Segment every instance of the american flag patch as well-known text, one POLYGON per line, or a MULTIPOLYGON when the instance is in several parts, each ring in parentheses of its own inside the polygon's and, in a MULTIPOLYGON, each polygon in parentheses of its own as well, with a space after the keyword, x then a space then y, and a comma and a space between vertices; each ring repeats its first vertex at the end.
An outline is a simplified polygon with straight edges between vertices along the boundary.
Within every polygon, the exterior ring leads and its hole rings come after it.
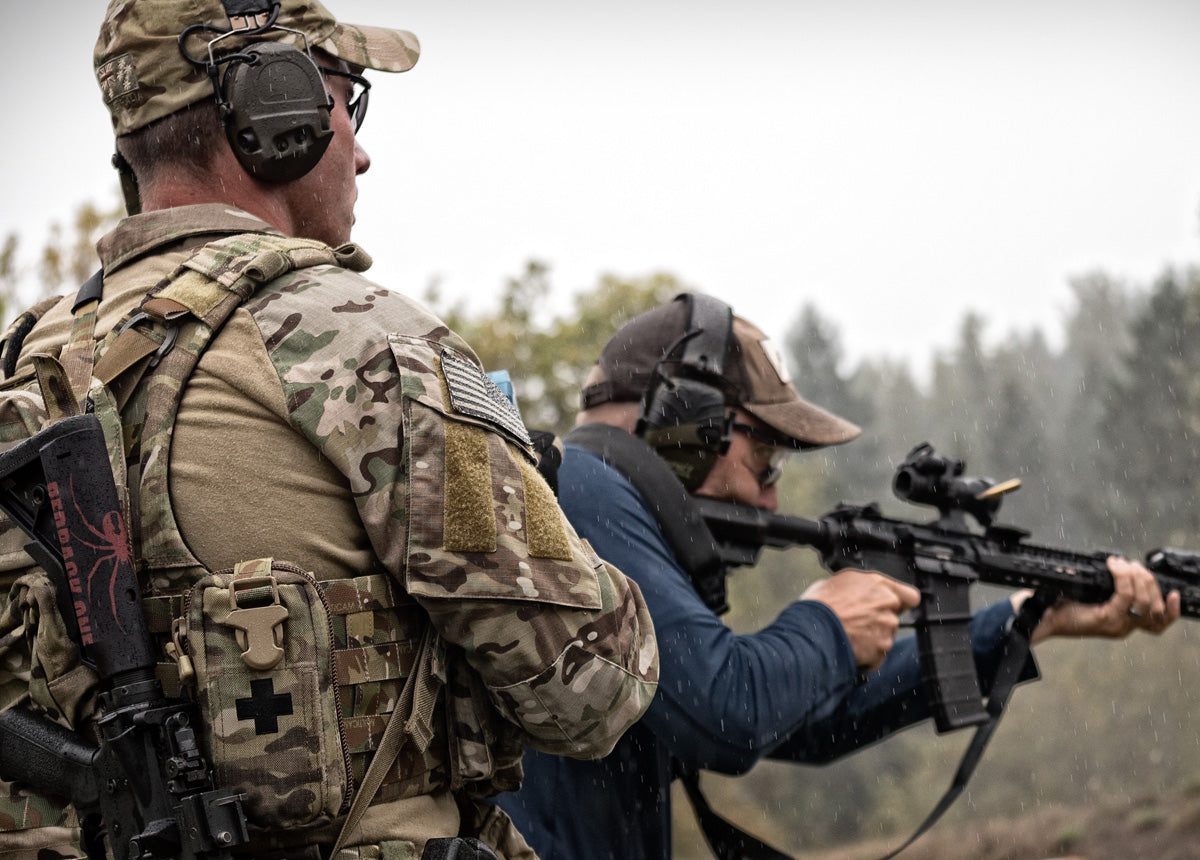
POLYGON ((528 446, 532 442, 516 408, 493 381, 478 367, 448 350, 443 350, 441 356, 442 367, 453 408, 457 412, 487 421, 498 426, 528 446))

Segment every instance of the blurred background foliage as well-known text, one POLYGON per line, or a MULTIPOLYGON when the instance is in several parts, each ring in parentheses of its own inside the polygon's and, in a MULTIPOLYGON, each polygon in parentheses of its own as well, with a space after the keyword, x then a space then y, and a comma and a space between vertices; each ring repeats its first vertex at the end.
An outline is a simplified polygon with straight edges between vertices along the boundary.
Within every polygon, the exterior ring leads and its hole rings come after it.
MULTIPOLYGON (((822 514, 840 501, 879 501, 888 514, 918 520, 933 516, 890 497, 891 472, 915 444, 928 440, 941 454, 966 459, 969 474, 1022 479, 1023 488, 1007 498, 999 520, 1031 530, 1033 541, 1083 549, 1111 549, 1136 557, 1161 544, 1200 550, 1200 507, 1196 503, 1200 447, 1200 267, 1166 268, 1152 283, 1134 285, 1096 271, 1073 280, 1071 307, 1045 327, 987 338, 987 320, 971 313, 962 318, 955 346, 934 356, 926 373, 892 359, 869 357, 849 366, 837 326, 798 290, 794 316, 783 346, 801 394, 861 424, 864 435, 847 446, 794 457, 781 485, 782 511, 807 516, 822 514)), ((1138 798, 1200 785, 1200 735, 1189 719, 1200 693, 1200 628, 1185 620, 1159 638, 1139 635, 1121 642, 1053 640, 1037 649, 1043 680, 1020 688, 970 787, 946 817, 947 825, 1027 813, 1043 805, 1098 803, 1101 798, 1138 798)), ((766 762, 737 780, 706 773, 703 782, 715 808, 773 843, 798 854, 874 837, 904 838, 924 818, 949 783, 969 733, 938 735, 925 724, 823 768, 766 762)), ((638 277, 603 276, 591 287, 575 291, 571 313, 555 317, 543 311, 556 288, 549 267, 535 260, 501 287, 498 302, 447 304, 432 286, 422 297, 473 345, 487 368, 509 370, 527 424, 564 433, 572 424, 581 379, 611 334, 622 322, 686 289, 704 289, 660 272, 638 277)), ((53 227, 45 247, 28 255, 15 234, 0 243, 0 312, 6 320, 42 295, 73 288, 97 266, 91 244, 118 218, 119 209, 84 205, 71 225, 53 227)), ((810 550, 767 551, 756 568, 738 570, 731 579, 729 623, 740 632, 763 627, 814 578, 826 575, 810 550)), ((676 793, 677 857, 707 857, 684 795, 676 793)), ((1001 596, 994 591, 977 595, 981 603, 1001 596)))

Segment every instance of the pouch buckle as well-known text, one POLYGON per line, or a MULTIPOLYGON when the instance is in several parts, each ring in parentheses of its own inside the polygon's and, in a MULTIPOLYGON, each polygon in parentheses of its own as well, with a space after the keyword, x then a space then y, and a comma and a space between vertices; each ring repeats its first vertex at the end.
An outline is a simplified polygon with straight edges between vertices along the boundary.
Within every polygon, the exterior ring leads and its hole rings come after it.
POLYGON ((289 615, 288 609, 279 602, 278 588, 275 577, 270 574, 235 578, 229 582, 229 603, 231 610, 224 623, 235 628, 235 636, 239 646, 243 648, 242 659, 249 668, 257 670, 269 670, 276 666, 284 657, 282 623, 289 615), (258 604, 239 607, 239 600, 249 604, 258 604), (262 602, 269 596, 270 602, 262 602))

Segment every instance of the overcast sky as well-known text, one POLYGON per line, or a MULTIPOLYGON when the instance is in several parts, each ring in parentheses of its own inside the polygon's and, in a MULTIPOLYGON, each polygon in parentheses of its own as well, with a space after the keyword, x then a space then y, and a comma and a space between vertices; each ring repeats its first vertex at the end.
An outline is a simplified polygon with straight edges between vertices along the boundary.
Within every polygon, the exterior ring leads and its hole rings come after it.
MULTIPOLYGON (((446 295, 484 304, 533 257, 550 265, 557 311, 606 272, 628 277, 664 271, 732 303, 737 311, 780 339, 808 300, 837 323, 850 356, 887 354, 925 364, 932 349, 949 347, 967 309, 986 316, 992 338, 1039 323, 1053 336, 1069 303, 1068 278, 1098 269, 1142 283, 1169 266, 1200 262, 1200 4, 1194 0, 1018 0, 990 3, 939 0, 811 2, 804 0, 543 2, 538 0, 329 0, 327 6, 344 21, 411 28, 423 42, 422 59, 409 74, 371 76, 376 85, 361 140, 374 162, 361 180, 356 238, 376 259, 371 278, 417 296, 435 279, 446 295)), ((18 229, 34 247, 52 221, 68 221, 79 202, 115 200, 110 127, 91 73, 91 52, 103 2, 70 1, 15 6, 8 17, 11 100, 3 163, 3 233, 18 229)))

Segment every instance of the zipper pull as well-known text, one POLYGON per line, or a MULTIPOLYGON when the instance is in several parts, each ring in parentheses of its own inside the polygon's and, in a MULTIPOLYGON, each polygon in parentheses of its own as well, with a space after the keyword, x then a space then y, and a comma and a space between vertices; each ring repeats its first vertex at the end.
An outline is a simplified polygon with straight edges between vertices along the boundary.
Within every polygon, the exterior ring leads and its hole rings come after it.
POLYGON ((179 671, 180 686, 191 686, 195 679, 195 672, 193 663, 187 652, 187 627, 185 618, 177 618, 172 622, 171 641, 167 643, 165 649, 168 655, 177 662, 179 671))

